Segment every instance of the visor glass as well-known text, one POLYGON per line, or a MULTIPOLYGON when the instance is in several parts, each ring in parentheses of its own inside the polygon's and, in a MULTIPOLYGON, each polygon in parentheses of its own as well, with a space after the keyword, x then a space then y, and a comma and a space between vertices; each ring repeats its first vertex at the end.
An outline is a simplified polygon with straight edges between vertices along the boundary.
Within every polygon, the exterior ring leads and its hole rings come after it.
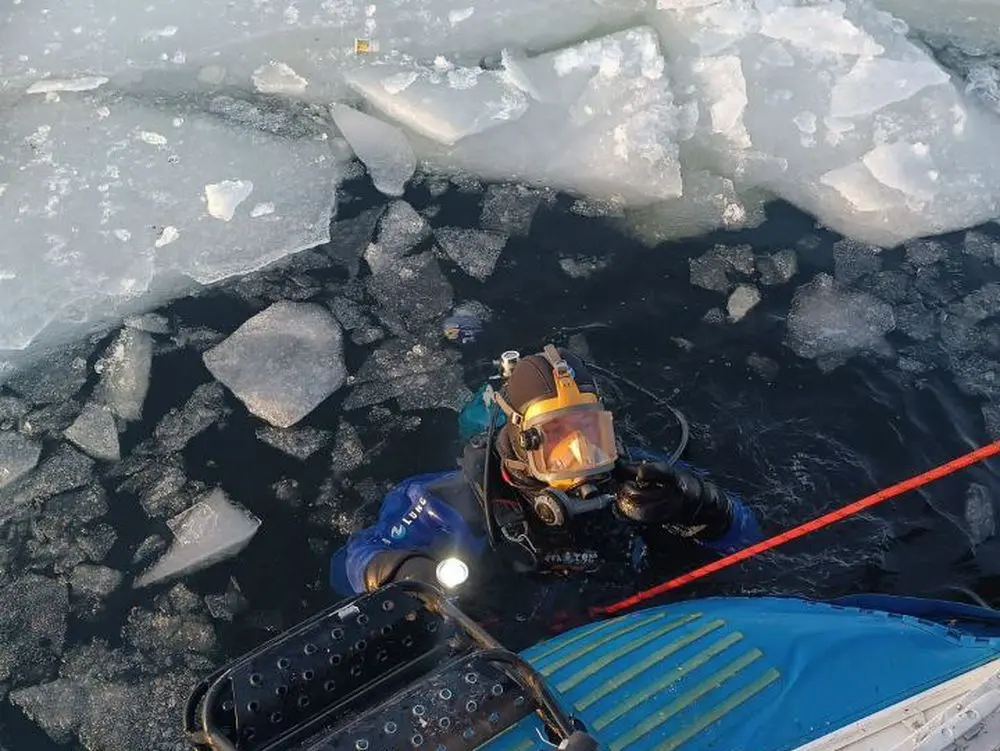
POLYGON ((571 409, 547 415, 530 426, 539 431, 542 437, 540 448, 528 453, 529 464, 533 474, 544 481, 582 477, 607 471, 618 458, 611 412, 594 409, 571 409))

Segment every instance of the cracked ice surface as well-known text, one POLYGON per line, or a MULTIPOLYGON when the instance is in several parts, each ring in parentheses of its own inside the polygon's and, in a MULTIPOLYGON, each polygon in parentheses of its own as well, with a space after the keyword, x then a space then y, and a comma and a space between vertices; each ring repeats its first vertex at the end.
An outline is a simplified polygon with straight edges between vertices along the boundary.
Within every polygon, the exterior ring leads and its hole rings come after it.
POLYGON ((327 240, 337 171, 332 153, 317 133, 268 133, 239 126, 182 101, 106 94, 99 92, 64 93, 53 99, 31 96, 2 111, 5 129, 0 138, 0 223, 5 229, 0 254, 0 352, 13 358, 37 341, 61 342, 67 332, 95 329, 182 292, 258 268, 285 255, 327 240), (274 214, 252 217, 252 206, 261 200, 275 204, 274 214))

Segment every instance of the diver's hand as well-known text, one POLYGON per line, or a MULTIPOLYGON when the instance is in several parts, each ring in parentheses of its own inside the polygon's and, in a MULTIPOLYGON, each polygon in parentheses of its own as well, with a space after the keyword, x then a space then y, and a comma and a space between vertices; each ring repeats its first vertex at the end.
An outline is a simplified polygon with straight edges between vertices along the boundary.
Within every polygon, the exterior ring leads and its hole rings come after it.
POLYGON ((730 517, 730 501, 714 484, 700 479, 689 472, 662 462, 645 462, 634 465, 623 465, 619 470, 619 477, 623 478, 616 497, 616 509, 626 517, 639 523, 675 526, 680 531, 687 530, 692 536, 705 529, 710 534, 728 529, 730 517))

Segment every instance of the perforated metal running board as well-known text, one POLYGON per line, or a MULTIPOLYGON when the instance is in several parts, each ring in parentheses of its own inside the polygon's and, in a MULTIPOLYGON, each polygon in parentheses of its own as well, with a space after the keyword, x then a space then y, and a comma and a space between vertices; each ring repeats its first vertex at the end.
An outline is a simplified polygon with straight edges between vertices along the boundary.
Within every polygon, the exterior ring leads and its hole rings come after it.
POLYGON ((481 654, 467 659, 459 659, 337 730, 336 734, 313 745, 303 746, 303 751, 373 751, 383 749, 411 749, 426 748, 432 751, 472 751, 536 710, 538 705, 506 671, 481 654))
POLYGON ((346 714, 378 699, 365 700, 377 692, 380 699, 458 654, 455 624, 428 609, 418 596, 398 589, 384 589, 357 599, 339 610, 324 612, 268 642, 208 680, 200 706, 204 729, 212 728, 238 751, 265 751, 279 744, 286 748, 323 727, 338 723, 346 714))

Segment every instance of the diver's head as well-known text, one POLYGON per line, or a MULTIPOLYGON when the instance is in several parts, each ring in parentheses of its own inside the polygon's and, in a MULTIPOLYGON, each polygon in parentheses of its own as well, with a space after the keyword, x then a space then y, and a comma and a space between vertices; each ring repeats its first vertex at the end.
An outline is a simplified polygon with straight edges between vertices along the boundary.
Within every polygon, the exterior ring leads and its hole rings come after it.
POLYGON ((496 400, 507 415, 506 430, 514 456, 501 456, 506 470, 513 475, 528 475, 540 483, 563 490, 569 490, 611 471, 617 458, 617 452, 612 415, 603 408, 595 380, 582 361, 574 355, 548 344, 542 353, 522 358, 514 368, 507 382, 505 393, 496 400))

